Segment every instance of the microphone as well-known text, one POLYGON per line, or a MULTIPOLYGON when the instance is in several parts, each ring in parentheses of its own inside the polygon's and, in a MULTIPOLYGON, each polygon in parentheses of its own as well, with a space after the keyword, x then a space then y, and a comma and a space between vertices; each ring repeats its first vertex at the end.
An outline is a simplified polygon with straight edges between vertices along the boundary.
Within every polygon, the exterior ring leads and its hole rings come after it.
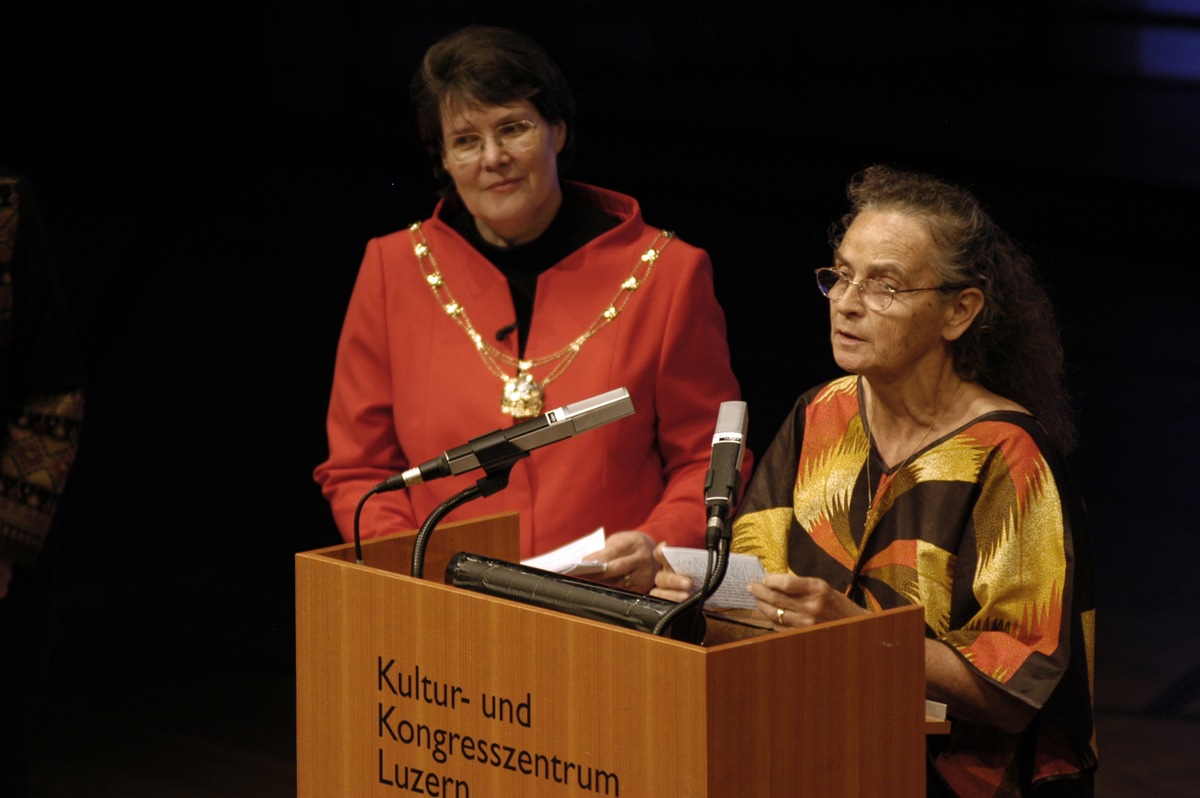
POLYGON ((706 532, 706 543, 709 553, 709 568, 701 588, 662 616, 654 628, 654 633, 659 634, 686 613, 693 612, 697 606, 702 606, 722 582, 728 565, 728 556, 732 535, 726 520, 738 492, 747 426, 746 402, 741 401, 721 402, 713 438, 710 468, 705 478, 705 502, 708 509, 708 522, 706 532))
POLYGON ((744 454, 744 443, 748 424, 746 403, 742 401, 727 401, 721 403, 713 436, 710 468, 706 475, 705 486, 705 503, 708 509, 708 529, 710 542, 717 536, 725 535, 725 520, 736 499, 740 482, 740 471, 744 454))
POLYGON ((414 486, 430 480, 463 473, 477 468, 510 465, 533 450, 632 414, 634 409, 629 393, 624 387, 552 410, 540 416, 471 440, 465 444, 448 450, 441 455, 391 477, 376 485, 373 492, 384 492, 414 486))

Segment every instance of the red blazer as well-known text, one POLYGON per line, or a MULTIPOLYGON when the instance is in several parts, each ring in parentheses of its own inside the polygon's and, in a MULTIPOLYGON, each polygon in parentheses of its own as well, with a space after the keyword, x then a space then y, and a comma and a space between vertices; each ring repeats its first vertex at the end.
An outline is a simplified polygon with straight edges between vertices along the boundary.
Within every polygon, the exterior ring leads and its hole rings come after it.
MULTIPOLYGON (((447 516, 451 520, 510 510, 520 513, 522 558, 542 553, 603 526, 610 533, 634 528, 673 545, 704 546, 704 482, 720 402, 741 398, 730 364, 724 316, 714 294, 710 261, 706 253, 675 238, 662 252, 649 278, 635 292, 619 317, 585 343, 574 363, 546 388, 546 411, 624 386, 632 397, 635 414, 532 452, 513 467, 508 487, 487 498, 471 501, 447 516)), ((340 336, 328 420, 329 456, 314 472, 345 540, 353 540, 353 513, 362 496, 379 481, 514 421, 500 410, 503 382, 488 370, 466 333, 443 310, 423 278, 407 229, 369 241, 340 336)), ((555 352, 580 335, 608 305, 659 231, 644 224, 636 200, 610 191, 580 185, 588 199, 622 222, 540 275, 526 353, 529 358, 555 352)), ((422 229, 449 289, 484 336, 513 322, 515 314, 505 276, 440 219, 441 203, 422 229)), ((359 533, 365 538, 418 528, 437 505, 484 475, 478 470, 371 497, 363 507, 359 533)), ((517 336, 511 335, 497 347, 516 356, 517 336)), ((743 485, 753 458, 745 457, 743 485)), ((539 381, 546 377, 544 368, 533 371, 539 381)))

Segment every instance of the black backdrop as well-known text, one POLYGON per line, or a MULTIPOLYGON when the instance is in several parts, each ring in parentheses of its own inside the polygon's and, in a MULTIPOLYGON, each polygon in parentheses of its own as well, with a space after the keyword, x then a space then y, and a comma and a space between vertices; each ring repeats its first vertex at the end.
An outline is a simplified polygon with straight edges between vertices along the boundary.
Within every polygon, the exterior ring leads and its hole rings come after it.
MULTIPOLYGON (((243 668, 288 673, 292 666, 292 554, 338 541, 310 471, 324 455, 323 416, 341 318, 365 240, 429 214, 434 187, 414 133, 404 86, 425 46, 468 20, 507 24, 537 37, 563 66, 577 94, 580 155, 569 176, 638 196, 647 219, 710 251, 728 320, 734 363, 750 405, 752 445, 761 452, 799 392, 833 373, 825 338, 826 310, 808 275, 825 260, 827 227, 842 210, 842 185, 855 168, 880 160, 936 172, 970 185, 1037 258, 1061 308, 1083 439, 1074 461, 1093 511, 1105 606, 1138 606, 1151 616, 1197 609, 1180 576, 1161 580, 1161 561, 1195 561, 1194 469, 1185 456, 1195 445, 1197 292, 1189 265, 1200 197, 1195 139, 1199 88, 1181 76, 1140 74, 1132 51, 1110 46, 1098 62, 1088 42, 1097 25, 1117 35, 1144 23, 1130 3, 1107 3, 1109 13, 1070 2, 881 10, 853 4, 806 4, 782 18, 772 4, 751 0, 718 15, 664 4, 575 0, 556 4, 396 3, 120 4, 59 10, 54 3, 20 3, 5 12, 0 157, 29 174, 41 196, 91 373, 83 449, 63 509, 60 558, 64 605, 60 653, 90 666, 243 668), (1167 426, 1173 447, 1158 445, 1157 427, 1167 426)), ((1188 18, 1149 19, 1192 31, 1188 18)))

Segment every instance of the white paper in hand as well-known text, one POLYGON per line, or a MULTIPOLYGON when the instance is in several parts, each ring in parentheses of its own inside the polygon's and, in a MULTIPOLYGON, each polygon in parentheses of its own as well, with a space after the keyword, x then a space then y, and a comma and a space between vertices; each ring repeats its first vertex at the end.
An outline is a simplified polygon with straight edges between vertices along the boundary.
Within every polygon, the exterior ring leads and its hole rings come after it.
MULTIPOLYGON (((727 570, 721 584, 705 603, 706 608, 723 608, 756 609, 755 599, 746 590, 746 585, 753 581, 762 581, 765 577, 765 571, 758 556, 734 553, 729 555, 727 570)), ((708 551, 704 549, 673 547, 663 547, 663 553, 672 569, 691 578, 695 591, 699 590, 706 578, 708 565, 708 551)))
POLYGON ((581 575, 605 572, 607 563, 602 562, 583 560, 584 556, 604 549, 606 536, 604 527, 600 527, 590 534, 549 552, 522 561, 523 565, 562 574, 581 575))

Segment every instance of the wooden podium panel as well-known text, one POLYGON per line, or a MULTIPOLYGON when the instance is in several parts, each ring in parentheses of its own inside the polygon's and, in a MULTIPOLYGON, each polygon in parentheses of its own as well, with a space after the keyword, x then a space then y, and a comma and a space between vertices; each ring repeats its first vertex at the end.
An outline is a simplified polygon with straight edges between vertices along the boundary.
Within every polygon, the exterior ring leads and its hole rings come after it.
POLYGON ((509 514, 441 526, 430 538, 424 579, 410 578, 412 534, 364 541, 364 565, 357 565, 351 544, 296 555, 298 795, 302 798, 416 795, 447 796, 620 796, 627 798, 710 796, 922 796, 924 792, 924 652, 922 614, 917 606, 705 648, 460 589, 440 583, 449 557, 465 550, 514 562, 518 561, 516 516, 509 514))

